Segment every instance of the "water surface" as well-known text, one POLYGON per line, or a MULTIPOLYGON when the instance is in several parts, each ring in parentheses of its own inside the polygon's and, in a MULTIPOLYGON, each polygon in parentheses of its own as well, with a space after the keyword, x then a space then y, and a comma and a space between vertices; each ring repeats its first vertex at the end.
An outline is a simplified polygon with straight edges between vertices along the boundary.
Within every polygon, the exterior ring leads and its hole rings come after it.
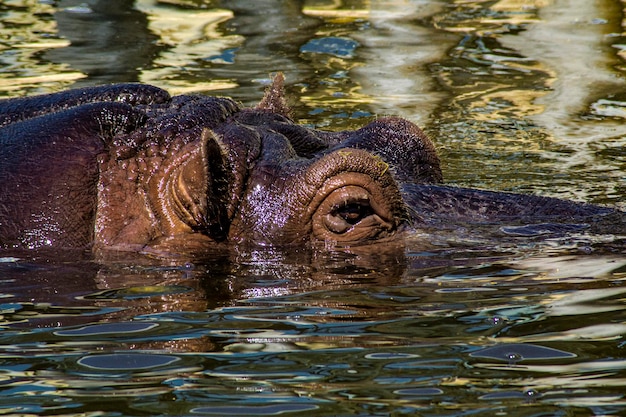
MULTIPOLYGON (((11 415, 141 416, 146 415, 525 415, 621 415, 626 413, 625 298, 626 259, 622 235, 591 235, 583 231, 526 237, 474 230, 451 230, 432 235, 416 231, 401 245, 337 250, 226 249, 197 258, 179 254, 166 259, 123 255, 95 260, 80 254, 13 253, 0 255, 0 414, 11 415)), ((448 184, 539 194, 624 207, 626 118, 623 3, 616 1, 557 0, 441 1, 416 0, 292 1, 125 0, 51 1, 0 1, 0 97, 15 97, 112 82, 148 82, 178 93, 229 95, 249 106, 259 101, 273 71, 284 71, 295 118, 310 125, 333 130, 359 127, 380 115, 401 115, 421 125, 436 142, 448 184)))

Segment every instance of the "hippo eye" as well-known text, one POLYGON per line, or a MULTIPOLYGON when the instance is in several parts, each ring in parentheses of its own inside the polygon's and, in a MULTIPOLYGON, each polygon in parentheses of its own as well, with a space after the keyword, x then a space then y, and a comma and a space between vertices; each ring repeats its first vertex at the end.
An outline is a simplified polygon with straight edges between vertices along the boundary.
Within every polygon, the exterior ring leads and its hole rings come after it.
POLYGON ((327 193, 313 216, 313 234, 317 239, 339 242, 362 242, 383 237, 392 234, 396 226, 395 218, 388 206, 384 195, 371 181, 353 173, 344 177, 352 183, 344 184, 327 193), (367 187, 361 185, 360 183, 366 183, 367 187))
MULTIPOLYGON (((305 232, 309 229, 312 242, 324 242, 324 245, 357 245, 389 240, 399 232, 406 218, 406 207, 396 182, 388 165, 377 156, 358 148, 339 148, 314 161, 305 171, 303 185, 310 189, 303 196, 311 195, 311 199, 301 217, 306 223, 307 228, 299 232, 305 232)), ((296 190, 302 184, 293 182, 296 190)))

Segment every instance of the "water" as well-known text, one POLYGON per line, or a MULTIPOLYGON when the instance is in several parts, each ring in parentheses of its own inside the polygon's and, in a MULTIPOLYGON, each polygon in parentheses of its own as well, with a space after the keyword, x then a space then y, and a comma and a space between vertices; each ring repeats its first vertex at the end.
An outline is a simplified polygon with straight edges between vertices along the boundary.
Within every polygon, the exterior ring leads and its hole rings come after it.
MULTIPOLYGON (((625 303, 626 260, 623 237, 576 232, 536 237, 496 234, 482 230, 452 230, 430 235, 417 231, 401 245, 326 251, 227 248, 197 257, 178 254, 166 259, 123 255, 94 260, 81 254, 12 253, 0 254, 0 413, 4 415, 437 415, 441 416, 618 415, 626 414, 625 303)), ((124 81, 150 82, 176 93, 196 92, 232 96, 249 106, 259 101, 272 71, 284 71, 295 116, 304 123, 332 130, 360 127, 378 115, 397 114, 422 125, 437 144, 448 184, 540 194, 624 207, 625 185, 626 99, 622 2, 604 0, 502 1, 280 1, 124 0, 52 1, 0 1, 0 96, 8 97, 57 91, 72 87, 124 81)))

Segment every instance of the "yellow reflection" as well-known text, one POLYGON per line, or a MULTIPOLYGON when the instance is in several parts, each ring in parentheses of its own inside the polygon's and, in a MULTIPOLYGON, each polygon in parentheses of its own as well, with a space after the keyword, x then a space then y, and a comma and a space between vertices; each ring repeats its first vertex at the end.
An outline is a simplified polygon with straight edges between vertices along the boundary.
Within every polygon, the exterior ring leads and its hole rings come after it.
POLYGON ((361 93, 361 87, 353 87, 343 94, 339 95, 335 95, 337 88, 333 88, 333 86, 329 86, 325 89, 320 89, 316 90, 315 95, 302 95, 300 98, 303 103, 306 103, 313 107, 332 107, 336 106, 341 108, 345 108, 353 105, 371 103, 373 100, 371 96, 361 93))
POLYGON ((303 13, 310 16, 321 17, 331 21, 334 23, 344 23, 352 21, 356 19, 364 19, 370 16, 370 1, 366 1, 350 2, 349 6, 340 0, 312 0, 306 2, 302 9, 303 13))
POLYGON ((54 74, 50 74, 38 76, 13 78, 9 77, 6 78, 0 75, 0 91, 18 91, 26 87, 31 87, 49 85, 51 86, 58 83, 68 84, 68 85, 77 80, 86 77, 86 75, 79 72, 65 72, 67 73, 54 74))
POLYGON ((537 10, 547 5, 548 0, 502 0, 493 4, 488 8, 481 4, 486 2, 478 0, 479 1, 456 0, 455 4, 476 10, 479 9, 486 9, 494 13, 482 13, 475 15, 468 13, 468 19, 459 21, 448 20, 449 16, 447 14, 435 17, 434 21, 435 27, 451 32, 471 33, 474 32, 481 34, 488 32, 508 32, 507 26, 513 25, 518 26, 538 21, 537 10))
POLYGON ((578 120, 578 115, 587 110, 586 106, 602 94, 611 95, 620 90, 622 86, 615 71, 615 55, 619 56, 619 52, 606 46, 613 36, 617 23, 613 2, 591 2, 584 0, 575 0, 567 3, 559 2, 538 3, 536 7, 542 7, 541 19, 516 36, 502 38, 503 43, 525 55, 541 62, 543 67, 549 68, 547 84, 551 90, 539 101, 545 110, 535 117, 535 121, 555 133, 556 139, 576 150, 578 160, 589 165, 593 165, 593 156, 588 148, 589 143, 607 139, 605 131, 615 128, 614 136, 625 133, 623 121, 614 123, 607 119, 601 128, 595 120, 578 120))
POLYGON ((622 257, 601 256, 595 257, 565 256, 557 256, 559 257, 531 258, 516 263, 516 266, 522 269, 541 270, 544 274, 542 279, 558 280, 573 277, 585 277, 598 279, 603 278, 615 278, 614 273, 626 265, 626 259, 622 257))
POLYGON ((68 86, 76 80, 85 77, 82 73, 72 70, 66 65, 47 62, 43 63, 40 57, 43 52, 49 49, 67 47, 70 41, 56 37, 57 27, 52 15, 57 10, 51 5, 35 0, 20 1, 20 7, 9 8, 4 12, 0 29, 0 37, 3 41, 0 51, 10 50, 12 52, 0 54, 0 92, 7 96, 18 96, 30 93, 42 93, 60 90, 68 86))
POLYGON ((196 61, 219 55, 226 49, 237 47, 243 43, 244 39, 241 35, 226 35, 221 32, 218 27, 221 23, 233 18, 233 12, 229 10, 215 9, 205 10, 158 6, 157 0, 137 0, 135 7, 147 15, 149 19, 149 29, 159 36, 161 42, 171 47, 154 61, 153 69, 142 72, 141 77, 142 82, 159 85, 174 94, 182 94, 197 91, 207 91, 233 88, 237 87, 237 82, 230 80, 212 80, 188 82, 179 78, 188 66, 197 66, 196 61))
POLYGON ((545 106, 535 103, 536 99, 545 95, 545 91, 518 89, 520 90, 503 90, 495 91, 490 94, 485 94, 470 103, 469 107, 472 111, 472 117, 478 120, 488 122, 495 122, 499 120, 511 118, 513 114, 520 119, 531 115, 540 114, 543 110, 545 106), (497 103, 507 103, 506 107, 499 109, 497 103), (484 109, 489 111, 478 111, 484 109))

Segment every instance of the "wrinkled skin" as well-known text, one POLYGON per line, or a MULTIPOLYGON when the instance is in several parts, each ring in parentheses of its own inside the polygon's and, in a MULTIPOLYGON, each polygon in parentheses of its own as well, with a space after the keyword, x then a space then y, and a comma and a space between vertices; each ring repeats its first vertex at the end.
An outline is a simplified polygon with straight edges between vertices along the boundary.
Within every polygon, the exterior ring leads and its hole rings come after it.
POLYGON ((43 247, 109 249, 139 251, 151 248, 166 250, 189 246, 210 247, 223 243, 288 246, 320 242, 327 244, 350 245, 393 240, 405 229, 443 226, 453 222, 594 222, 620 213, 611 209, 547 198, 445 187, 434 145, 416 125, 400 118, 381 118, 358 130, 332 133, 313 130, 293 123, 283 99, 282 75, 277 76, 258 107, 245 109, 231 99, 202 96, 171 96, 153 86, 131 84, 96 87, 41 96, 0 101, 0 248, 38 248, 43 247))

